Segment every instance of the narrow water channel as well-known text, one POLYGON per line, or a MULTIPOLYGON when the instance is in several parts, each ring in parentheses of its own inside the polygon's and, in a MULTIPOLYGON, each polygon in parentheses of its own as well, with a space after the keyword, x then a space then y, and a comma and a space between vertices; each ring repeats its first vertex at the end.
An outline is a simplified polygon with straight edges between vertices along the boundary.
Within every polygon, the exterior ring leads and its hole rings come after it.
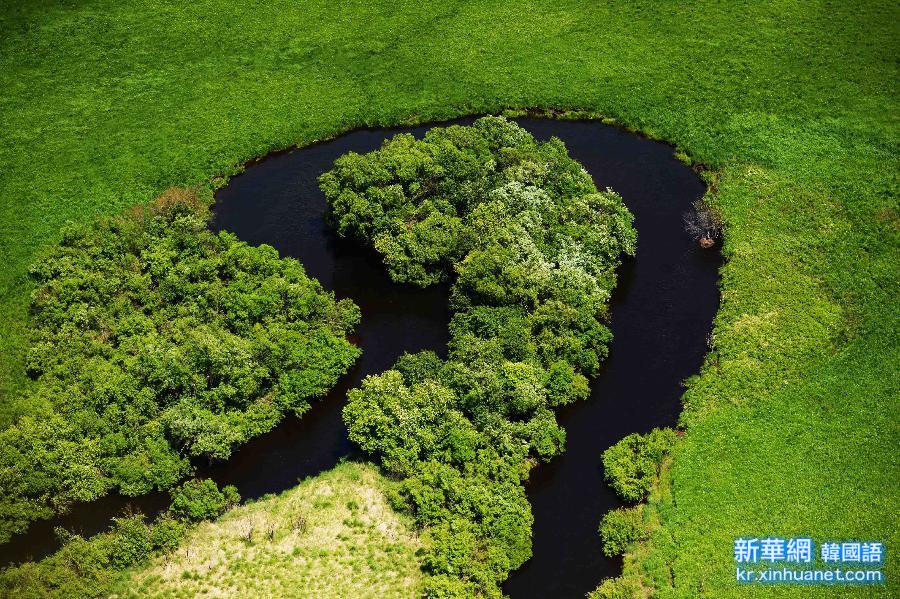
POLYGON ((558 137, 565 142, 572 156, 584 165, 599 188, 610 187, 619 192, 634 216, 638 237, 637 256, 622 266, 611 304, 611 327, 614 337, 600 375, 593 381, 588 401, 566 407, 558 419, 567 432, 566 453, 534 470, 527 488, 534 515, 533 558, 507 580, 503 590, 513 599, 536 598, 582 598, 604 578, 618 575, 621 560, 604 558, 597 529, 603 513, 622 504, 602 479, 601 452, 628 434, 676 423, 681 407, 682 381, 699 370, 708 347, 706 341, 720 299, 717 284, 721 255, 718 249, 703 250, 695 245, 682 228, 681 216, 706 189, 694 172, 674 158, 671 147, 599 123, 527 119, 520 123, 539 138, 558 137))
MULTIPOLYGON (((568 437, 566 454, 535 470, 527 486, 535 517, 533 558, 510 577, 504 589, 513 599, 529 597, 582 597, 604 577, 617 575, 620 562, 603 558, 596 529, 602 514, 620 503, 602 480, 601 452, 627 434, 675 423, 680 409, 681 381, 698 370, 706 350, 706 338, 718 305, 717 272, 722 260, 718 250, 700 250, 682 230, 681 215, 705 190, 697 175, 674 158, 671 147, 595 122, 558 121, 527 118, 518 122, 540 139, 559 136, 602 188, 609 186, 619 192, 634 215, 639 237, 637 256, 623 265, 611 309, 614 338, 608 358, 588 400, 566 408, 560 418, 568 437)), ((340 417, 346 393, 366 376, 387 370, 404 351, 432 350, 446 352, 448 314, 446 287, 420 290, 391 283, 377 258, 353 244, 337 241, 324 224, 325 199, 315 180, 342 154, 351 150, 361 153, 377 148, 385 138, 404 130, 421 137, 429 126, 387 130, 359 130, 324 143, 273 155, 249 167, 217 193, 213 229, 230 231, 251 244, 269 243, 285 255, 300 259, 308 273, 341 298, 350 297, 361 307, 362 319, 354 339, 364 351, 359 361, 328 396, 317 402, 302 419, 289 418, 270 433, 245 445, 226 463, 211 467, 201 465, 199 474, 223 484, 235 484, 244 498, 255 498, 292 487, 300 479, 328 469, 353 450, 340 417)), ((165 494, 136 498, 111 497, 76 507, 65 516, 38 523, 0 548, 0 563, 40 557, 58 548, 53 529, 58 525, 88 535, 101 531, 128 506, 153 515, 166 506, 165 494)))

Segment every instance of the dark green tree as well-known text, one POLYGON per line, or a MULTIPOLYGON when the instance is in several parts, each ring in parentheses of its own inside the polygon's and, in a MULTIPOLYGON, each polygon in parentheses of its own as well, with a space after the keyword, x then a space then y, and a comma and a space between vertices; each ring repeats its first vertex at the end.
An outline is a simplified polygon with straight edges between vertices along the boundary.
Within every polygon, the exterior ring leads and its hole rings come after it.
POLYGON ((0 542, 35 518, 46 517, 75 501, 93 500, 116 488, 127 496, 171 488, 191 472, 190 457, 222 461, 240 444, 273 428, 286 413, 304 414, 313 399, 324 395, 360 354, 346 338, 359 319, 359 309, 349 300, 336 301, 294 259, 283 259, 269 246, 251 247, 228 233, 212 233, 207 227, 209 195, 174 189, 150 205, 90 225, 65 227, 60 241, 30 269, 36 285, 32 305, 33 339, 27 367, 35 382, 27 400, 36 410, 0 433, 0 542))
POLYGON ((339 235, 355 239, 379 252, 393 280, 423 286, 450 280, 452 316, 448 359, 442 360, 430 352, 401 357, 393 369, 365 380, 361 388, 351 391, 344 415, 352 440, 379 459, 384 468, 402 479, 399 494, 430 538, 424 564, 431 575, 424 590, 429 597, 500 596, 499 583, 530 557, 531 512, 522 484, 535 462, 552 458, 564 448, 565 438, 552 409, 588 396, 587 377, 597 372, 612 337, 604 322, 620 256, 634 253, 636 239, 631 216, 614 191, 599 192, 584 169, 570 157, 561 141, 538 142, 522 128, 502 118, 484 117, 470 126, 433 127, 421 141, 402 133, 367 155, 346 154, 319 180, 331 208, 329 217, 339 235))

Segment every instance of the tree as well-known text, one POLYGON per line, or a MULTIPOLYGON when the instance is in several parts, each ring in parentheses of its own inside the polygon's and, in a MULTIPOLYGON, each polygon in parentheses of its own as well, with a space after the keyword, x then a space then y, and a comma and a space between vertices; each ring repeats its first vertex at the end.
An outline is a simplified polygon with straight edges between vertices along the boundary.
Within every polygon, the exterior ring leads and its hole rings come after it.
POLYGON ((251 247, 227 233, 212 234, 207 225, 209 197, 190 190, 171 190, 153 203, 120 216, 85 225, 67 225, 61 238, 30 270, 36 286, 31 307, 33 330, 27 368, 35 383, 26 399, 37 411, 0 432, 0 541, 23 529, 31 519, 48 516, 75 501, 90 501, 116 489, 129 496, 171 488, 191 472, 190 457, 225 460, 239 444, 274 427, 286 413, 304 414, 313 398, 324 395, 360 354, 346 338, 359 319, 359 309, 349 300, 336 301, 294 259, 282 259, 271 246, 251 247))
POLYGON ((566 438, 551 409, 588 396, 587 375, 597 372, 611 335, 604 321, 621 254, 634 254, 636 239, 631 215, 613 191, 598 192, 586 171, 570 157, 560 140, 539 143, 523 129, 501 117, 485 117, 468 126, 433 127, 422 140, 399 134, 371 153, 342 156, 319 181, 329 203, 330 219, 339 235, 356 239, 380 252, 392 280, 423 286, 451 280, 451 337, 446 361, 429 352, 402 357, 391 371, 367 379, 350 396, 343 415, 352 440, 379 459, 383 467, 401 480, 399 493, 418 522, 429 527, 425 567, 431 574, 425 593, 427 597, 499 596, 499 583, 530 556, 531 511, 522 484, 533 464, 561 453, 566 438))

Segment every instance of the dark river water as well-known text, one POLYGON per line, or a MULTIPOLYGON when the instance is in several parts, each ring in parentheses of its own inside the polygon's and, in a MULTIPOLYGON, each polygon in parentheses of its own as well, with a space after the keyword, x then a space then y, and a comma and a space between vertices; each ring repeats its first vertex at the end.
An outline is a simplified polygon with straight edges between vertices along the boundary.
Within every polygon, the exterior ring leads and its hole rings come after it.
MULTIPOLYGON (((676 423, 683 380, 699 369, 706 351, 706 339, 718 304, 717 273, 722 260, 719 251, 698 249, 682 229, 681 214, 706 191, 697 174, 674 158, 671 147, 597 122, 561 121, 527 118, 517 121, 541 140, 557 135, 593 177, 599 188, 615 188, 635 215, 638 234, 637 257, 623 264, 611 308, 613 339, 607 360, 586 401, 565 408, 559 417, 567 432, 567 449, 563 455, 534 470, 527 487, 535 518, 532 559, 511 575, 503 590, 513 598, 582 597, 604 578, 618 574, 621 560, 603 558, 597 527, 604 512, 622 504, 602 481, 601 452, 627 434, 676 423)), ((384 139, 403 130, 421 137, 429 126, 386 130, 358 130, 328 142, 272 155, 249 167, 217 192, 213 229, 230 231, 251 244, 267 243, 302 262, 308 273, 341 298, 350 297, 361 307, 362 320, 353 337, 364 353, 348 374, 300 420, 289 417, 273 431, 243 446, 226 464, 198 467, 199 475, 237 486, 244 499, 288 489, 301 479, 328 469, 353 451, 341 419, 346 393, 366 376, 387 370, 402 353, 430 349, 444 355, 448 338, 447 289, 442 287, 420 290, 391 283, 377 257, 350 243, 337 240, 324 225, 325 200, 315 180, 342 154, 351 150, 362 153, 379 147, 384 139)), ((59 547, 52 529, 58 525, 89 536, 106 528, 111 518, 130 507, 153 515, 166 507, 166 493, 136 498, 111 497, 74 507, 69 514, 38 523, 0 548, 0 561, 6 563, 41 557, 59 547)))

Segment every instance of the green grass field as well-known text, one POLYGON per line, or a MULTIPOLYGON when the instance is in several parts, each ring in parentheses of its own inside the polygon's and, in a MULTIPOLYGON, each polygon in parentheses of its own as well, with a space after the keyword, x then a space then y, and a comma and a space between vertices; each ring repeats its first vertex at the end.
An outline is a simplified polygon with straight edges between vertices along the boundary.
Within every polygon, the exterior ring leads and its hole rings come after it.
POLYGON ((417 552, 423 544, 407 521, 394 514, 384 494, 385 481, 374 467, 364 464, 344 463, 283 493, 233 509, 216 522, 202 523, 188 535, 176 552, 156 559, 125 577, 111 597, 131 597, 188 598, 206 595, 220 597, 329 597, 353 599, 414 598, 422 577, 417 552))
POLYGON ((276 148, 309 143, 361 125, 383 125, 532 106, 592 110, 651 136, 666 139, 715 173, 711 201, 722 210, 727 224, 721 307, 708 364, 686 393, 685 432, 669 471, 671 501, 660 501, 660 526, 628 570, 664 597, 727 596, 890 596, 898 592, 898 450, 900 446, 900 309, 900 208, 898 204, 898 63, 900 8, 896 3, 788 2, 605 3, 566 1, 437 3, 283 2, 261 7, 219 0, 180 6, 162 2, 131 5, 108 1, 7 3, 0 11, 0 382, 4 420, 29 410, 15 398, 23 386, 29 298, 27 268, 38 247, 55 239, 65 220, 82 221, 148 200, 169 185, 203 183, 232 173, 246 160, 276 148), (736 586, 731 552, 734 538, 743 535, 802 535, 820 540, 870 538, 888 543, 886 588, 749 588, 736 586))

